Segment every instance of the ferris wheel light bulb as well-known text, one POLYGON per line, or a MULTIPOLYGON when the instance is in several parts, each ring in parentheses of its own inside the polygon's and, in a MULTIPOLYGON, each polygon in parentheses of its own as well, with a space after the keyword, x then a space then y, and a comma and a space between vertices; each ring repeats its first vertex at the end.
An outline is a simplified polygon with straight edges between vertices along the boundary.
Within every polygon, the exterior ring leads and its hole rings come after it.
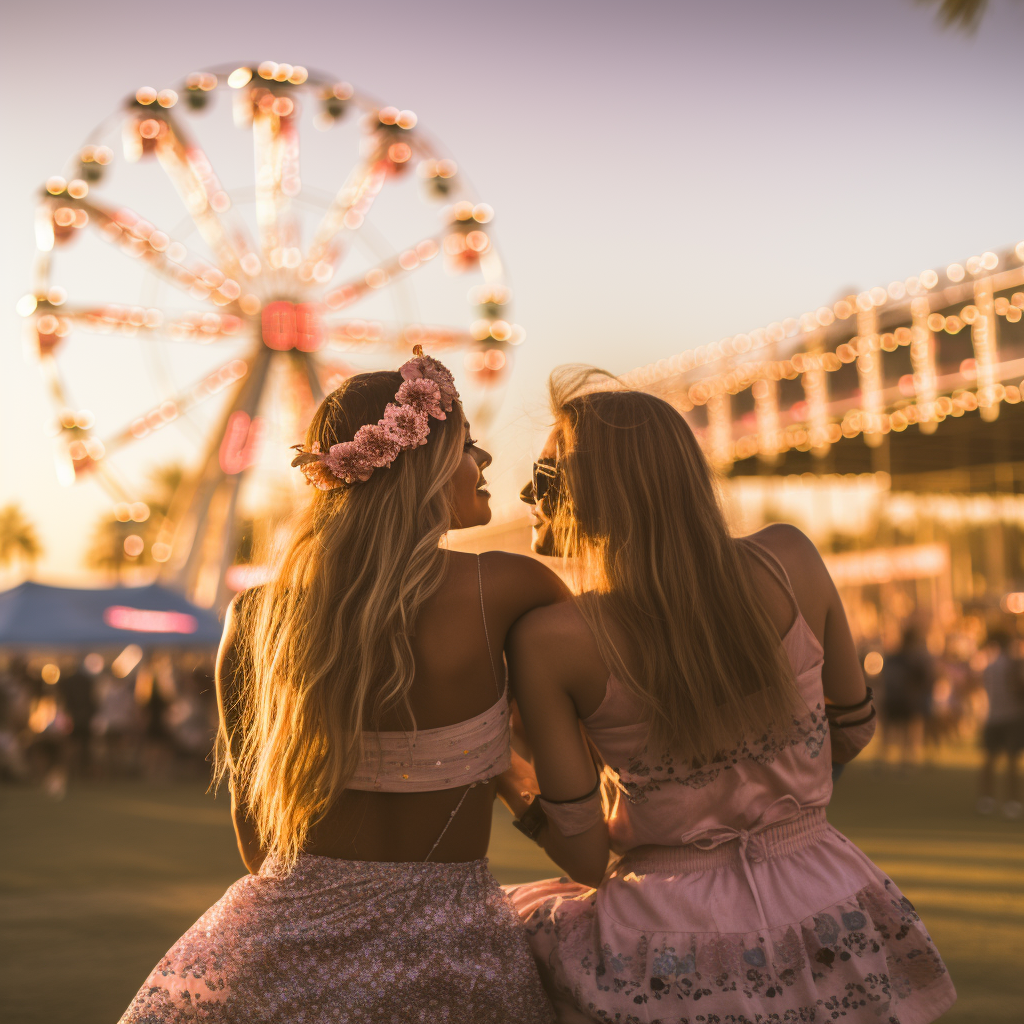
POLYGON ((64 192, 67 186, 66 180, 59 176, 51 176, 46 183, 46 189, 49 194, 54 195, 59 195, 64 192))
POLYGON ((239 67, 228 76, 227 82, 230 88, 237 89, 241 89, 252 80, 252 70, 247 67, 239 67))
POLYGON ((16 310, 19 315, 23 317, 29 317, 37 309, 38 301, 35 295, 30 293, 23 296, 17 301, 16 310))
POLYGON ((151 87, 142 87, 136 92, 135 97, 137 102, 143 105, 150 105, 156 101, 158 96, 157 91, 151 87))

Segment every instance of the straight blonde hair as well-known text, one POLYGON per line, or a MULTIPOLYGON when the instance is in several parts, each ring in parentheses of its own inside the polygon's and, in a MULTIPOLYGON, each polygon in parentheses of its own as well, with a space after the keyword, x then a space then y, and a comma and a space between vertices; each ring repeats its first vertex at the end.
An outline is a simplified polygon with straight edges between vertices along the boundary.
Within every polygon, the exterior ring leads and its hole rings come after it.
POLYGON ((559 434, 560 485, 552 522, 556 541, 577 579, 579 608, 590 625, 606 663, 638 699, 649 727, 648 749, 679 755, 694 766, 715 761, 743 743, 790 733, 800 701, 791 667, 774 623, 756 597, 748 562, 726 526, 709 465, 687 422, 670 404, 652 395, 623 388, 609 375, 585 366, 556 369, 550 381, 551 404, 559 434), (607 627, 609 618, 628 636, 629 652, 619 651, 607 627))
MULTIPOLYGON (((432 420, 427 444, 401 453, 390 468, 375 470, 368 481, 332 491, 316 491, 298 519, 272 581, 239 607, 238 655, 240 685, 220 724, 217 746, 218 779, 230 772, 233 790, 255 824, 262 847, 290 867, 305 846, 311 828, 339 797, 363 756, 363 729, 378 730, 384 714, 395 713, 412 729, 416 726, 408 696, 415 669, 410 639, 419 607, 441 586, 447 562, 439 543, 451 525, 450 481, 462 458, 465 420, 458 401, 444 421, 432 420)), ((362 424, 378 422, 403 381, 397 371, 354 375, 322 402, 309 427, 306 444, 319 443, 322 450, 351 439, 362 424)))

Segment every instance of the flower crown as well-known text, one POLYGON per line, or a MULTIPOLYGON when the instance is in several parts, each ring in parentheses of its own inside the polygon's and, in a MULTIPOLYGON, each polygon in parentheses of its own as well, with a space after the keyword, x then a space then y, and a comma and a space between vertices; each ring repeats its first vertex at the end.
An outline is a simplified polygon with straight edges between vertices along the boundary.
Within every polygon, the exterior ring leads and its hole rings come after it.
POLYGON ((429 418, 444 420, 452 408, 452 402, 459 399, 453 375, 444 365, 434 358, 422 354, 422 346, 414 347, 414 357, 399 368, 404 381, 395 396, 395 402, 387 404, 383 417, 375 424, 362 425, 356 432, 353 440, 332 445, 328 452, 321 452, 318 441, 311 446, 293 445, 299 453, 290 464, 300 468, 309 483, 325 491, 368 480, 374 469, 389 467, 402 451, 426 444, 430 428, 429 418))

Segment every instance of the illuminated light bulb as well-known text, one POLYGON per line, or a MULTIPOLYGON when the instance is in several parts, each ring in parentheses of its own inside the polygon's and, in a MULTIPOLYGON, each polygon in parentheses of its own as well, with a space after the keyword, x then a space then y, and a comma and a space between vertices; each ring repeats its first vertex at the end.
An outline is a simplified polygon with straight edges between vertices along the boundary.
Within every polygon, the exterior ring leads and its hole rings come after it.
POLYGON ((289 79, 294 69, 291 64, 283 63, 276 66, 272 77, 275 81, 283 83, 289 79))
POLYGON ((944 330, 945 326, 945 318, 942 314, 936 313, 929 314, 927 321, 927 326, 930 331, 935 332, 944 330))
POLYGON ((67 300, 67 293, 65 289, 59 286, 52 286, 47 293, 47 301, 54 305, 61 305, 67 300))
POLYGON ((378 120, 385 125, 395 125, 401 112, 396 108, 392 106, 387 106, 378 110, 378 120))
POLYGON ((68 183, 67 190, 69 195, 73 198, 79 199, 83 198, 88 194, 89 188, 88 184, 83 179, 75 179, 68 183))
POLYGON ((59 176, 52 176, 46 180, 46 191, 52 195, 58 195, 64 192, 67 187, 67 183, 65 179, 59 176))
POLYGON ((464 364, 467 370, 471 372, 479 372, 483 370, 485 365, 485 358, 483 353, 479 351, 470 351, 465 354, 464 360, 464 364))
POLYGON ((526 337, 525 329, 519 325, 513 324, 512 327, 512 332, 508 340, 509 345, 518 345, 522 344, 526 337))
POLYGON ((325 261, 320 261, 313 267, 313 277, 317 282, 322 284, 327 283, 333 277, 334 269, 330 263, 325 261))
POLYGON ((151 548, 151 555, 154 561, 159 562, 165 562, 169 560, 171 553, 171 547, 167 543, 161 542, 155 542, 151 548))
POLYGON ((57 318, 51 314, 46 314, 38 318, 36 323, 36 327, 39 334, 46 336, 55 334, 59 326, 59 322, 57 318))
POLYGON ((857 295, 856 300, 856 305, 857 309, 863 312, 869 311, 874 305, 870 292, 862 292, 857 295))
POLYGON ((272 80, 277 68, 276 63, 267 61, 259 64, 257 68, 257 74, 262 78, 266 80, 272 80))
POLYGON ((54 223, 60 227, 68 227, 74 224, 75 216, 75 211, 68 207, 59 207, 54 212, 53 217, 54 223))
POLYGON ((131 521, 131 513, 129 503, 122 502, 114 505, 113 514, 116 521, 124 523, 131 521))
POLYGON ((960 317, 964 323, 973 324, 977 319, 979 315, 978 309, 973 305, 966 305, 960 312, 960 317))
POLYGON ((447 254, 451 256, 457 256, 464 252, 467 247, 464 235, 456 233, 445 236, 444 243, 444 249, 447 254))
POLYGON ((899 281, 895 281, 890 283, 887 290, 888 294, 893 300, 897 301, 903 298, 906 294, 906 288, 903 282, 899 281))
POLYGON ((410 146, 403 142, 397 142, 389 146, 387 153, 389 159, 395 163, 405 163, 412 157, 412 151, 410 146))
POLYGON ((884 333, 881 337, 880 342, 881 348, 887 352, 893 352, 900 346, 893 333, 884 333))
POLYGON ((1012 323, 1015 323, 1020 321, 1022 317, 1021 309, 1016 306, 1010 305, 1005 314, 1007 320, 1012 323))
POLYGON ((987 251, 981 255, 981 265, 983 269, 990 271, 996 269, 999 263, 999 258, 997 254, 991 251, 987 251))
POLYGON ((274 114, 280 117, 286 117, 292 114, 294 110, 294 103, 289 97, 278 97, 273 102, 271 108, 274 114))
POLYGON ((158 231, 154 231, 148 238, 149 245, 157 252, 163 252, 167 250, 170 244, 170 239, 164 232, 158 231))
POLYGON ((945 318, 945 329, 947 333, 954 334, 958 333, 965 325, 962 319, 956 316, 950 316, 945 318))
POLYGON ((460 201, 451 208, 451 217, 452 221, 467 221, 473 219, 473 204, 466 201, 460 201))
POLYGON ((179 242, 173 242, 168 247, 166 251, 167 258, 173 262, 180 263, 187 257, 187 251, 184 245, 179 242))
POLYGON ((395 123, 400 127, 407 130, 413 128, 417 123, 418 119, 416 114, 410 110, 402 110, 397 115, 395 123))
POLYGON ((506 354, 499 349, 487 349, 484 355, 484 363, 487 369, 494 371, 498 371, 504 367, 506 363, 506 354))
POLYGON ((365 280, 368 287, 375 289, 379 289, 388 283, 389 278, 387 273, 381 268, 372 268, 365 276, 365 280))
POLYGON ((420 264, 420 259, 414 250, 405 250, 399 256, 398 260, 399 264, 403 269, 408 271, 414 269, 420 264))
POLYGON ((143 105, 151 105, 157 100, 158 94, 154 88, 146 86, 141 88, 136 92, 135 97, 137 102, 143 105))
MULTIPOLYGON (((1009 300, 1005 297, 1002 296, 995 299, 993 305, 994 310, 997 315, 1005 316, 1006 312, 1009 307, 1009 300)), ((966 313, 966 306, 961 315, 969 324, 973 321, 968 320, 964 314, 966 313)))
POLYGON ((159 120, 153 119, 145 119, 138 126, 139 135, 145 139, 153 139, 157 138, 161 130, 162 124, 159 120))
POLYGON ((844 320, 850 317, 853 312, 853 308, 849 302, 845 300, 839 300, 834 304, 833 309, 835 315, 839 320, 844 320))
POLYGON ((38 303, 37 297, 31 294, 26 294, 19 299, 16 306, 16 310, 19 315, 23 317, 28 317, 36 310, 38 303))
POLYGON ((296 247, 289 247, 284 250, 283 257, 283 266, 289 269, 294 269, 298 267, 302 259, 302 254, 300 249, 296 247))
POLYGON ((482 231, 476 230, 468 232, 465 238, 467 247, 477 253, 483 253, 490 247, 490 241, 488 235, 482 231))
POLYGON ((972 275, 976 275, 982 268, 982 260, 980 256, 971 256, 966 262, 966 271, 972 275))
POLYGON ((218 213, 224 213, 229 209, 231 204, 230 199, 226 192, 222 191, 217 191, 210 197, 210 205, 213 210, 218 213))
POLYGON ((478 319, 471 324, 470 329, 470 334, 475 341, 481 341, 490 336, 491 330, 491 321, 484 319, 478 319))
POLYGON ((159 105, 164 108, 169 108, 175 105, 178 99, 178 95, 174 90, 166 89, 159 92, 156 98, 159 105))
POLYGON ((457 165, 455 161, 450 159, 443 159, 436 162, 436 173, 438 177, 446 179, 454 177, 457 172, 457 165))
POLYGON ((97 438, 88 438, 83 442, 88 457, 95 461, 102 459, 105 454, 105 447, 101 441, 97 438))
POLYGON ((432 239, 427 239, 417 244, 415 252, 421 261, 428 261, 438 254, 439 248, 438 244, 432 239))
POLYGON ((822 306, 815 312, 815 318, 819 326, 826 327, 832 324, 835 320, 835 315, 832 309, 822 306))
POLYGON ((252 80, 252 72, 250 68, 246 67, 240 67, 232 72, 228 77, 227 82, 230 88, 237 89, 241 89, 252 80))
POLYGON ((136 534, 131 534, 124 539, 124 552, 130 557, 138 557, 143 551, 145 546, 143 538, 136 534))
POLYGON ((924 271, 920 274, 918 279, 921 285, 926 289, 934 288, 938 282, 938 276, 935 271, 930 269, 924 271))
POLYGON ((879 306, 885 303, 888 299, 888 294, 885 288, 875 286, 877 287, 870 289, 869 296, 874 306, 879 306))
POLYGON ((241 293, 241 288, 239 284, 232 279, 226 279, 221 285, 219 289, 222 295, 230 301, 237 299, 241 293))
POLYGON ((964 267, 959 264, 955 263, 947 267, 946 274, 949 280, 955 283, 958 283, 964 279, 965 273, 964 267))
POLYGON ((490 335, 496 340, 501 341, 505 341, 509 339, 512 333, 510 324, 503 320, 496 320, 490 326, 490 335))
POLYGON ((289 76, 288 79, 291 84, 300 85, 307 81, 308 77, 308 72, 306 68, 301 66, 295 66, 289 76))
POLYGON ((354 92, 353 86, 347 82, 340 82, 334 84, 331 90, 331 94, 336 98, 340 100, 348 100, 353 96, 354 92))
POLYGON ((240 307, 245 314, 249 315, 254 315, 260 311, 261 307, 260 299, 255 295, 250 293, 242 296, 239 302, 240 307))

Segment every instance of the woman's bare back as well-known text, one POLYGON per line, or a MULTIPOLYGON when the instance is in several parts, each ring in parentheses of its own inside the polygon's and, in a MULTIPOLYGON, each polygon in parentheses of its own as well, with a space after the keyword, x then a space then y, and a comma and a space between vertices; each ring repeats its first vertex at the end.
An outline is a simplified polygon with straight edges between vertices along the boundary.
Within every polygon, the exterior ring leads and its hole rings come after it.
MULTIPOLYGON (((449 551, 445 579, 438 591, 420 607, 412 643, 417 672, 409 696, 419 730, 450 726, 485 712, 504 697, 504 668, 502 652, 510 626, 528 610, 569 596, 556 576, 536 560, 494 551, 480 556, 480 579, 476 555, 449 551), (480 582, 486 614, 485 631, 480 582)), ((464 802, 432 855, 432 861, 465 861, 484 857, 489 841, 494 782, 479 783, 466 794, 465 787, 416 793, 346 790, 312 830, 305 849, 307 853, 345 859, 380 861, 423 861, 465 793, 464 802)), ((260 859, 250 823, 235 816, 243 858, 251 870, 260 859), (242 841, 248 828, 248 843, 242 841)), ((383 731, 404 731, 410 724, 393 711, 380 723, 383 731)))

